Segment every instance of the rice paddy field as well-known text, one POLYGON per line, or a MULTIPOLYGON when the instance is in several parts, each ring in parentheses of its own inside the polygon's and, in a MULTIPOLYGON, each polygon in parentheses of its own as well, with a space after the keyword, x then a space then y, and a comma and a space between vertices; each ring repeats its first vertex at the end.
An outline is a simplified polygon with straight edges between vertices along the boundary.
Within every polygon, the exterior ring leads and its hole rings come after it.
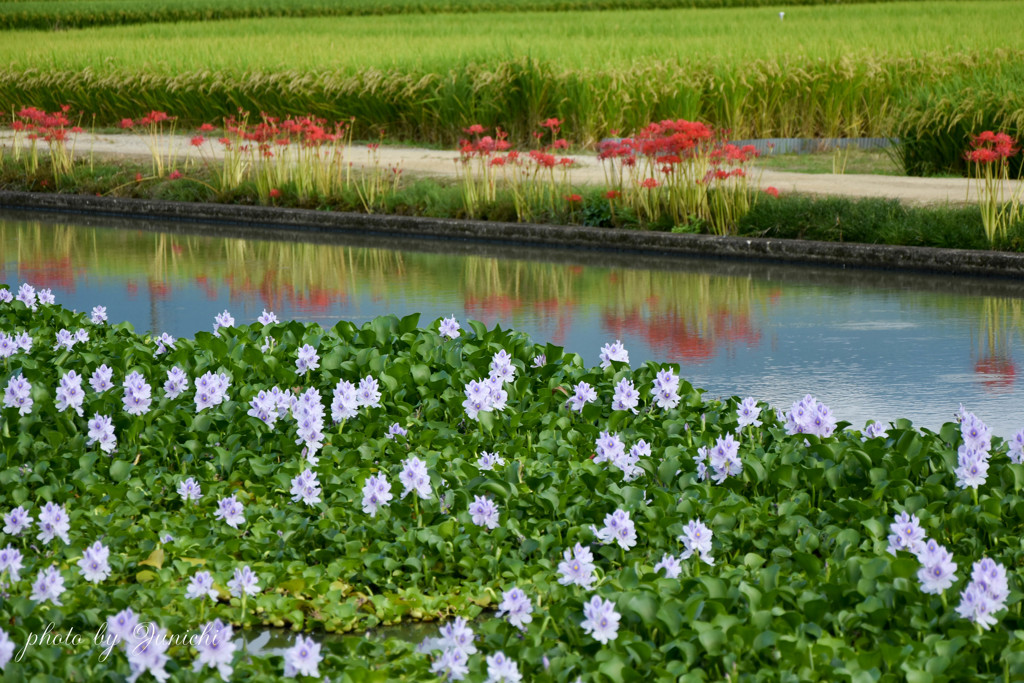
MULTIPOLYGON (((103 126, 152 109, 165 110, 189 125, 218 120, 241 109, 284 115, 313 114, 337 121, 355 117, 358 134, 443 143, 454 142, 467 125, 499 126, 524 141, 543 119, 553 115, 565 121, 562 134, 582 145, 665 118, 699 119, 736 136, 894 136, 910 139, 963 126, 1020 124, 1024 15, 1014 1, 986 0, 975 2, 901 2, 837 5, 577 11, 484 11, 376 16, 256 18, 115 25, 69 30, 6 30, 0 45, 0 105, 6 111, 28 105, 51 109, 69 104, 84 123, 103 126), (953 104, 942 88, 957 83, 953 104)), ((45 13, 57 3, 0 3, 3 12, 45 13)), ((419 10, 457 7, 424 3, 419 10)), ((111 4, 71 2, 68 8, 111 4)), ((211 14, 223 3, 209 3, 211 14)))

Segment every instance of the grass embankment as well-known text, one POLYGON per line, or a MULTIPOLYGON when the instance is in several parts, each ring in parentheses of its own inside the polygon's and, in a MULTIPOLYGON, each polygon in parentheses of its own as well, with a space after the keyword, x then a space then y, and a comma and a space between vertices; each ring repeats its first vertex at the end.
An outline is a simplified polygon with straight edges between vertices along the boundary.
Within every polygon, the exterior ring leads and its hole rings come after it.
MULTIPOLYGON (((507 129, 514 140, 527 141, 538 120, 555 116, 581 145, 664 118, 702 120, 737 137, 811 137, 892 136, 910 140, 941 130, 950 120, 928 116, 944 107, 938 84, 960 81, 986 83, 985 91, 1004 100, 1000 107, 968 87, 955 119, 967 121, 980 112, 995 112, 977 124, 1011 132, 1022 107, 1009 87, 1016 64, 1024 62, 1024 18, 1011 1, 987 0, 972 3, 935 2, 787 8, 785 20, 763 9, 586 12, 582 13, 518 12, 465 15, 225 21, 112 27, 59 32, 7 32, 0 44, 0 103, 5 111, 29 104, 53 111, 63 103, 84 114, 83 125, 110 125, 132 112, 173 111, 187 124, 217 121, 242 109, 345 120, 355 116, 358 136, 373 137, 382 129, 395 138, 452 144, 461 128, 477 123, 507 129), (903 124, 908 108, 922 113, 903 124)), ((954 140, 959 152, 968 140, 954 140)))
MULTIPOLYGON (((176 180, 152 177, 149 165, 128 163, 104 164, 80 168, 55 189, 53 175, 44 167, 30 176, 14 165, 0 173, 0 189, 16 191, 46 191, 168 200, 272 205, 282 207, 447 218, 476 218, 484 220, 514 222, 518 220, 515 198, 510 191, 498 189, 494 201, 479 203, 472 217, 468 212, 463 187, 453 182, 408 179, 379 193, 370 207, 358 179, 330 196, 301 196, 290 186, 283 186, 273 198, 263 200, 256 182, 247 181, 224 191, 215 190, 216 175, 199 166, 176 180)), ((744 236, 929 247, 1024 251, 1024 222, 1015 223, 991 246, 987 240, 978 207, 908 206, 895 199, 818 198, 782 195, 776 198, 758 191, 749 212, 739 219, 732 234, 744 236)), ((713 233, 711 221, 694 220, 678 225, 667 212, 654 222, 609 202, 604 188, 579 186, 579 202, 557 202, 555 211, 538 208, 532 222, 692 233, 713 233)))

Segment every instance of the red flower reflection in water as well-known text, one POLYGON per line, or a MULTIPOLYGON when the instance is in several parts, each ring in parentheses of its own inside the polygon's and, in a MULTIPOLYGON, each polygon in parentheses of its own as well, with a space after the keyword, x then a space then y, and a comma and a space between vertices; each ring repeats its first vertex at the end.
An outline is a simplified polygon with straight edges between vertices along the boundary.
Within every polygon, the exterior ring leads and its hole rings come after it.
POLYGON ((730 351, 739 343, 749 348, 755 347, 760 343, 761 333, 753 325, 748 315, 733 313, 727 310, 720 310, 711 316, 706 325, 697 325, 675 313, 655 314, 646 317, 638 311, 632 311, 622 315, 616 315, 606 311, 602 317, 603 328, 612 335, 618 337, 628 334, 644 339, 654 351, 665 356, 670 362, 678 360, 691 363, 702 363, 710 361, 720 349, 730 351))
POLYGON ((1012 387, 1015 380, 1016 368, 1011 358, 995 356, 980 359, 975 363, 974 370, 981 378, 982 385, 989 389, 995 391, 1007 390, 1012 387))

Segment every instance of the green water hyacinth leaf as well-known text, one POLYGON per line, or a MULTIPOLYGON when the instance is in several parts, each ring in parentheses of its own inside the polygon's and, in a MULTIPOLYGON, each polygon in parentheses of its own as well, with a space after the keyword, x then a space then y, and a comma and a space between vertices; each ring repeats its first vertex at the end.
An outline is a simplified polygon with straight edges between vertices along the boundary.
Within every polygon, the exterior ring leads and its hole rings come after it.
MULTIPOLYGON (((34 368, 23 353, 7 359, 7 378, 23 371, 42 392, 28 416, 0 408, 0 520, 22 505, 36 522, 48 501, 66 507, 71 543, 40 543, 37 526, 20 535, 4 532, 0 542, 24 553, 20 581, 8 582, 0 623, 17 645, 49 622, 91 633, 126 607, 172 631, 193 631, 212 618, 239 626, 244 605, 227 587, 237 569, 248 565, 258 578, 259 591, 245 600, 245 628, 288 627, 322 638, 320 674, 352 680, 431 680, 438 654, 416 653, 416 644, 454 616, 467 617, 475 634, 467 681, 486 679, 486 658, 499 650, 516 663, 525 680, 896 680, 923 672, 941 681, 1024 677, 1019 576, 1024 500, 1019 494, 1020 466, 1010 463, 1004 440, 995 440, 989 478, 974 497, 954 484, 959 429, 930 433, 902 423, 883 441, 844 428, 829 437, 789 435, 771 411, 762 411, 763 426, 738 433, 744 475, 719 484, 697 479, 696 450, 735 430, 738 398, 705 402, 696 390, 670 412, 642 402, 637 414, 610 410, 610 400, 572 413, 564 404, 576 383, 588 381, 601 397, 610 397, 619 378, 629 377, 644 398, 661 365, 588 371, 576 355, 534 344, 519 333, 465 321, 461 338, 442 341, 433 322, 387 317, 359 326, 343 322, 330 329, 288 322, 263 327, 239 321, 219 338, 205 332, 158 356, 153 341, 123 328, 90 328, 90 343, 71 353, 52 351, 56 331, 89 326, 84 317, 51 305, 36 311, 0 303, 0 329, 32 329, 34 368), (918 558, 910 552, 887 553, 891 521, 902 510, 917 516, 925 533, 948 549, 960 569, 942 597, 920 591, 918 558), (54 407, 53 390, 68 369, 87 377, 103 361, 114 369, 114 390, 85 393, 84 412, 112 415, 119 448, 111 457, 87 445, 85 419, 54 407), (983 635, 955 610, 973 562, 987 556, 1007 567, 1008 605, 983 635), (324 410, 323 441, 311 460, 290 407, 271 426, 249 413, 257 393, 275 388, 295 398, 314 388, 324 410), (505 350, 516 369, 507 407, 478 422, 466 419, 462 389, 471 380, 488 376, 495 353, 505 350), (193 385, 177 400, 164 397, 161 384, 174 364, 193 380, 210 371, 232 378, 224 403, 196 412, 193 385), (595 442, 613 423, 628 446, 642 439, 652 447, 634 481, 607 462, 594 462, 595 442), (356 384, 368 374, 379 382, 381 402, 334 425, 329 406, 339 379, 356 384), (594 593, 612 602, 621 618, 616 637, 600 644, 582 631, 583 605, 594 593), (679 562, 678 573, 652 569, 665 557, 681 557, 683 529, 698 518, 713 532, 709 564, 694 555, 679 562), (134 369, 146 378, 156 399, 143 416, 123 412, 121 382, 134 369), (521 630, 492 614, 503 593, 516 586, 532 600, 532 620, 521 630), (96 585, 83 581, 76 563, 97 538, 110 548, 111 576, 96 585), (637 544, 600 543, 594 531, 615 510, 629 511, 637 544), (60 606, 29 599, 36 574, 53 563, 66 582, 60 606), (378 474, 390 484, 393 498, 372 517, 362 507, 363 483, 378 474), (402 493, 403 461, 422 460, 431 484, 428 497, 402 493), (473 524, 468 510, 476 496, 488 496, 499 508, 499 524, 493 530, 473 524), (293 482, 306 468, 317 474, 320 501, 310 506, 292 494, 293 482), (322 366, 307 376, 294 373, 295 349, 315 342, 322 366), (212 574, 214 599, 185 598, 188 583, 200 571, 212 574), (231 495, 243 506, 243 519, 235 529, 213 513, 231 495), (565 579, 575 554, 593 565, 588 588, 565 579), (189 477, 202 495, 186 501, 177 489, 189 477), (505 463, 481 469, 479 453, 499 454, 505 463), (268 330, 278 340, 275 350, 255 354, 268 330), (406 436, 386 438, 395 422, 409 430, 406 436), (548 363, 533 368, 540 352, 548 363)), ((131 674, 123 652, 101 661, 94 651, 29 649, 23 661, 7 663, 7 676, 122 678, 131 674)), ((234 662, 236 677, 264 681, 283 675, 281 657, 255 655, 234 662)), ((167 670, 182 680, 201 680, 191 647, 172 645, 167 670)))

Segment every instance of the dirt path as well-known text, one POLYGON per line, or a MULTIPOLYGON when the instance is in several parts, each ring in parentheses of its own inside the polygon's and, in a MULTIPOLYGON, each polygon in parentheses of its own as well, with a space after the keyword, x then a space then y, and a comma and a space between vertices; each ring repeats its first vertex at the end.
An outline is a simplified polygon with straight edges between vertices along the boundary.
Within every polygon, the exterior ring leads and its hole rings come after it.
MULTIPOLYGON (((967 201, 977 201, 976 194, 966 179, 948 178, 920 178, 874 175, 809 174, 763 170, 760 181, 762 187, 773 186, 783 193, 800 193, 831 196, 896 198, 912 204, 961 204, 967 201)), ((409 175, 454 178, 458 153, 450 150, 435 150, 411 147, 381 147, 378 151, 378 163, 386 167, 396 166, 409 175)), ((75 156, 151 158, 148 136, 130 134, 93 135, 80 134, 75 142, 75 156)), ((591 154, 573 154, 576 164, 571 171, 574 183, 604 183, 604 174, 599 161, 591 154)), ((173 148, 179 159, 199 157, 186 135, 173 138, 173 148)), ((355 146, 345 150, 345 157, 357 167, 367 166, 371 158, 365 146, 355 146)), ((208 142, 204 148, 207 158, 217 158, 222 154, 217 142, 208 142)), ((1024 193, 1024 183, 1017 181, 1006 186, 1007 197, 1013 192, 1024 193)), ((5 131, 0 134, 0 146, 11 146, 11 131, 5 131)))

